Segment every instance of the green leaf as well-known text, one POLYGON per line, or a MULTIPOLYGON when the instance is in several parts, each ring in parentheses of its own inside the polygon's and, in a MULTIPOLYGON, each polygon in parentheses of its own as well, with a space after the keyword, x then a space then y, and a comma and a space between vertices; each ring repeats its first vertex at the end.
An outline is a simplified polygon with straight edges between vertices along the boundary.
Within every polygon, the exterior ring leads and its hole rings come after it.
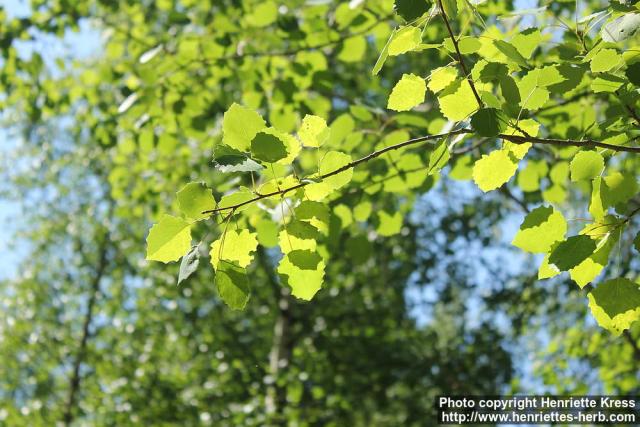
POLYGON ((303 120, 298 135, 303 144, 310 147, 320 147, 329 138, 330 132, 326 122, 323 118, 313 115, 306 115, 303 120))
POLYGON ((506 130, 508 125, 508 117, 500 110, 493 108, 484 108, 477 111, 471 118, 471 125, 478 135, 486 137, 493 137, 498 135, 506 130))
POLYGON ((322 260, 321 256, 316 252, 309 250, 293 250, 288 253, 288 256, 291 263, 298 268, 304 270, 316 270, 319 264, 322 260))
POLYGON ((372 70, 372 75, 375 76, 379 73, 387 59, 389 54, 388 52, 389 46, 391 42, 394 38, 396 34, 396 29, 394 29, 389 37, 389 38, 381 51, 379 56, 372 70))
POLYGON ((618 65, 622 61, 622 56, 614 49, 602 49, 594 56, 592 58, 590 62, 590 68, 592 72, 605 72, 610 70, 618 65))
POLYGON ((246 22, 251 26, 256 27, 265 27, 270 25, 277 20, 278 12, 278 6, 275 2, 271 1, 263 1, 265 2, 258 3, 253 7, 251 8, 251 12, 245 18, 246 22))
POLYGON ((260 161, 267 163, 274 163, 287 157, 288 154, 286 144, 277 136, 271 133, 262 132, 258 132, 253 139, 251 143, 251 149, 252 157, 260 161))
POLYGON ((428 87, 432 92, 437 93, 444 89, 456 80, 458 73, 457 68, 450 66, 435 68, 431 73, 429 79, 428 87))
POLYGON ((350 37, 346 39, 342 43, 342 47, 337 57, 341 61, 349 63, 358 62, 362 60, 366 52, 367 44, 365 37, 361 36, 354 37, 350 37))
POLYGON ((394 87, 390 96, 389 96, 387 108, 397 111, 406 111, 424 102, 426 89, 426 85, 423 78, 412 74, 404 74, 399 82, 394 87))
POLYGON ((391 215, 383 210, 378 212, 378 216, 379 224, 377 228, 377 231, 379 235, 388 237, 397 234, 401 231, 403 221, 403 217, 401 213, 396 211, 391 215))
POLYGON ((638 232, 635 237, 633 241, 634 249, 635 247, 636 251, 640 252, 640 232, 638 232))
POLYGON ((531 71, 517 84, 521 101, 520 105, 523 109, 534 110, 541 108, 549 99, 549 91, 545 89, 542 80, 540 69, 536 69, 531 71))
POLYGON ((169 215, 164 215, 160 221, 151 228, 147 240, 147 252, 146 259, 158 261, 166 263, 175 261, 187 253, 191 246, 191 234, 190 223, 186 220, 169 215))
POLYGON ((636 62, 628 66, 625 72, 625 74, 629 81, 636 86, 640 86, 640 62, 636 62))
POLYGON ((256 172, 262 170, 263 166, 254 161, 245 154, 244 153, 222 144, 218 144, 215 148, 214 155, 214 163, 216 169, 223 173, 244 172, 256 172))
POLYGON ((456 16, 458 10, 457 7, 457 1, 455 0, 442 0, 442 5, 445 13, 447 17, 452 17, 456 16))
POLYGON ((564 271, 570 270, 578 265, 594 253, 596 249, 596 243, 589 236, 583 235, 576 235, 568 238, 557 246, 549 256, 549 263, 555 265, 559 270, 564 271))
POLYGON ((628 13, 617 18, 603 26, 601 30, 601 36, 603 41, 608 42, 620 42, 634 35, 640 27, 640 14, 636 13, 628 13))
POLYGON ((484 193, 498 188, 510 180, 517 170, 518 163, 507 150, 496 150, 487 155, 483 155, 482 158, 475 162, 473 169, 473 180, 484 193))
MULTIPOLYGON (((461 37, 458 42, 458 47, 461 54, 465 55, 474 53, 478 51, 481 47, 481 42, 477 38, 473 37, 461 37)), ((448 51, 452 53, 456 53, 455 47, 451 39, 447 38, 443 43, 443 45, 448 51)))
MULTIPOLYGON (((621 228, 607 235, 597 245, 597 249, 593 254, 569 271, 571 279, 573 280, 582 288, 595 279, 602 271, 608 263, 609 257, 611 252, 619 240, 621 228)), ((596 223, 592 226, 598 234, 602 233, 603 228, 600 224, 596 223)))
POLYGON ((469 84, 466 80, 459 79, 440 92, 438 99, 440 106, 440 110, 445 117, 452 121, 462 121, 478 109, 478 104, 476 100, 469 84))
POLYGON ((529 28, 517 34, 512 38, 510 42, 522 56, 522 57, 526 59, 530 59, 535 49, 539 46, 542 41, 542 34, 538 28, 529 28))
POLYGON ((570 163, 571 181, 590 180, 600 175, 604 168, 604 160, 602 156, 595 151, 579 151, 570 163))
POLYGON ((324 277, 325 263, 319 255, 312 249, 306 249, 302 250, 294 250, 285 254, 278 267, 278 273, 283 284, 289 286, 292 290, 292 295, 300 299, 309 301, 321 289, 324 277), (315 264, 314 268, 311 267, 315 264))
POLYGON ((627 201, 633 197, 638 191, 638 185, 634 174, 616 172, 605 177, 604 178, 601 190, 602 199, 605 207, 610 207, 627 201))
POLYGON ((620 335, 622 331, 629 328, 640 316, 640 289, 637 283, 635 283, 625 278, 616 278, 600 284, 588 294, 589 306, 593 315, 600 326, 610 331, 616 335, 620 335))
POLYGON ((208 188, 204 182, 191 182, 186 185, 176 194, 179 206, 181 211, 188 219, 199 220, 208 218, 211 214, 204 214, 201 212, 214 209, 216 202, 212 194, 212 190, 208 188))
POLYGON ((514 46, 510 43, 503 40, 494 40, 493 43, 496 48, 510 60, 514 62, 525 69, 528 65, 526 60, 514 46))
POLYGON ((447 138, 444 138, 434 149, 431 153, 429 157, 428 176, 438 172, 446 165, 450 158, 450 154, 447 142, 447 138))
POLYGON ((251 262, 253 258, 252 254, 257 248, 258 243, 256 233, 252 233, 245 229, 240 231, 234 230, 227 231, 211 244, 210 256, 212 266, 217 269, 221 260, 231 262, 243 268, 248 266, 251 262))
POLYGON ((178 278, 177 285, 179 285, 190 277, 197 269, 199 265, 199 260, 200 256, 199 249, 199 245, 194 245, 191 249, 182 259, 179 272, 178 278))
POLYGON ((228 146, 242 152, 249 151, 251 142, 257 133, 265 128, 266 124, 262 117, 257 112, 235 103, 234 102, 224 115, 223 122, 223 143, 228 146))
POLYGON ((549 206, 540 206, 529 213, 525 218, 512 242, 513 245, 527 252, 536 253, 546 253, 551 249, 554 243, 562 241, 567 231, 567 224, 563 216, 560 212, 549 206))
POLYGON ((623 78, 612 74, 604 73, 606 74, 601 74, 596 77, 591 84, 591 89, 596 93, 609 92, 611 93, 616 91, 626 82, 623 78))
POLYGON ((397 56, 407 52, 413 50, 419 46, 421 42, 421 32, 420 28, 411 26, 406 26, 396 32, 388 47, 388 54, 391 56, 397 56))
POLYGON ((394 5, 394 11, 400 16, 407 22, 411 22, 420 17, 429 10, 429 3, 425 0, 395 0, 394 5))
POLYGON ((248 278, 245 269, 226 261, 220 263, 215 275, 215 283, 220 297, 225 303, 229 307, 234 310, 243 310, 250 298, 250 288, 248 278))

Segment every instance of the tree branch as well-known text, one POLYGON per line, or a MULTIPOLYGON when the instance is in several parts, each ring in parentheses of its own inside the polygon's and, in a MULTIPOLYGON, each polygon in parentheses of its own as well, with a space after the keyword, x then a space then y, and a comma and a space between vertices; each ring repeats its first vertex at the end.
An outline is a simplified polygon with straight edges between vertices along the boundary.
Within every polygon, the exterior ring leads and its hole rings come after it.
POLYGON ((448 19, 442 3, 442 0, 438 0, 438 5, 444 22, 457 55, 457 59, 460 67, 470 86, 476 100, 480 108, 483 108, 484 105, 478 93, 472 78, 464 62, 463 57, 459 48, 458 42, 453 32, 448 19))
MULTIPOLYGON (((377 150, 363 157, 353 161, 337 169, 322 175, 314 177, 314 181, 310 180, 306 180, 290 187, 267 193, 258 194, 253 198, 237 204, 203 211, 202 214, 210 214, 225 211, 234 211, 241 207, 245 206, 260 200, 278 195, 282 196, 290 192, 304 187, 317 181, 321 181, 325 179, 355 167, 361 164, 378 157, 385 153, 420 143, 463 134, 474 134, 473 129, 463 128, 446 133, 426 136, 415 138, 377 150)), ((519 144, 529 143, 536 144, 562 146, 575 146, 585 148, 596 147, 608 149, 618 152, 640 153, 640 147, 630 147, 610 144, 590 139, 583 140, 579 140, 547 138, 542 138, 527 136, 500 134, 495 137, 519 144)))
POLYGON ((73 366, 68 397, 63 414, 63 421, 65 426, 71 425, 74 417, 74 408, 76 404, 76 396, 80 386, 80 367, 86 355, 86 348, 90 333, 90 328, 94 314, 94 308, 99 291, 101 282, 107 266, 107 247, 109 238, 105 235, 101 248, 98 262, 90 288, 90 294, 85 314, 81 338, 78 350, 74 361, 73 366))

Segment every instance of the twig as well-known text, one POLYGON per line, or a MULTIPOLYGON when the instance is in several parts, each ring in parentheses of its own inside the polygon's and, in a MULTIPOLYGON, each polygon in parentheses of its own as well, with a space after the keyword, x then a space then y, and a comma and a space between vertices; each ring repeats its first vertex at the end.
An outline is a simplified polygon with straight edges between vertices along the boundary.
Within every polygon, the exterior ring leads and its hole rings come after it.
MULTIPOLYGON (((371 153, 363 157, 353 161, 337 169, 322 175, 315 177, 315 181, 307 180, 294 185, 290 187, 267 193, 259 194, 255 197, 246 201, 234 205, 203 211, 202 214, 206 214, 215 213, 228 210, 234 210, 262 199, 278 195, 283 195, 295 190, 302 188, 316 181, 321 181, 376 158, 385 153, 420 143, 463 134, 474 134, 473 129, 463 128, 446 133, 415 138, 389 146, 371 153)), ((496 137, 518 144, 529 143, 545 145, 567 146, 590 147, 598 147, 608 149, 618 152, 623 152, 640 153, 640 147, 629 147, 610 144, 590 139, 584 140, 566 140, 550 138, 542 138, 527 136, 500 134, 496 137)))
POLYGON ((449 22, 446 15, 444 8, 442 4, 442 0, 438 0, 439 9, 444 22, 457 55, 457 59, 460 67, 470 86, 476 100, 480 108, 484 106, 483 102, 480 97, 476 89, 473 79, 466 66, 462 55, 459 48, 458 42, 453 32, 449 22))

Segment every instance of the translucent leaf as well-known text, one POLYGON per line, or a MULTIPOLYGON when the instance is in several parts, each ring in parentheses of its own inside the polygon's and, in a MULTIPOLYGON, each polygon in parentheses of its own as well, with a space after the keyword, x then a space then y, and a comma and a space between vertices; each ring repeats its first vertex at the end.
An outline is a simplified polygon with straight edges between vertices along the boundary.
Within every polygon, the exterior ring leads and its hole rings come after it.
POLYGON ((326 121, 320 117, 312 115, 306 115, 304 118, 298 133, 299 138, 305 146, 314 147, 320 147, 328 138, 330 134, 330 130, 327 126, 326 121))
POLYGON ((471 74, 473 79, 477 81, 486 82, 491 82, 502 79, 508 75, 509 71, 508 67, 504 64, 495 62, 489 62, 485 60, 480 60, 482 61, 477 62, 473 68, 471 74))
POLYGON ((212 266, 217 269, 221 260, 231 262, 241 267, 247 267, 251 262, 253 258, 253 253, 257 248, 258 243, 256 234, 252 233, 245 229, 240 231, 234 230, 227 231, 211 244, 210 256, 212 266))
POLYGON ((568 237, 567 239, 559 244, 549 255, 549 263, 555 265, 559 270, 564 271, 570 270, 578 265, 594 253, 596 249, 596 243, 589 236, 581 235, 568 237))
POLYGON ((235 103, 224 113, 223 124, 223 143, 228 146, 242 152, 249 151, 251 142, 257 133, 265 128, 266 124, 262 117, 257 112, 235 103))
MULTIPOLYGON (((222 209, 232 207, 251 200, 256 197, 254 193, 249 190, 245 188, 236 192, 223 196, 220 201, 218 205, 218 209, 222 209)), ((238 208, 237 212, 248 208, 250 206, 247 204, 240 208, 238 208)), ((230 211, 228 208, 226 212, 230 211)))
POLYGON ((426 86, 424 79, 413 74, 404 74, 399 82, 394 87, 390 96, 389 96, 387 108, 397 111, 407 111, 423 102, 425 98, 426 86))
POLYGON ((601 30, 601 35, 604 42, 620 42, 634 35, 640 26, 640 14, 636 13, 628 13, 619 17, 603 26, 601 30))
POLYGON ((244 153, 222 144, 218 144, 215 148, 214 155, 214 162, 216 169, 223 173, 244 172, 254 172, 263 169, 263 166, 254 161, 245 154, 244 153))
MULTIPOLYGON (((613 232, 604 237, 598 245, 597 249, 593 254, 569 271, 571 279, 573 280, 582 288, 594 280, 602 271, 608 263, 610 253, 618 241, 620 236, 620 229, 616 232, 613 232)), ((602 227, 597 223, 593 225, 600 228, 595 229, 599 233, 603 231, 602 227)))
POLYGON ((208 188, 204 182, 191 182, 184 186, 176 195, 181 212, 188 218, 195 220, 199 220, 204 219, 210 216, 210 214, 202 214, 203 211, 214 209, 216 203, 212 193, 212 190, 208 188))
POLYGON ((498 135, 506 130, 508 125, 508 117, 500 110, 493 108, 484 108, 477 111, 471 118, 471 124, 476 133, 481 136, 489 137, 493 137, 498 135))
POLYGON ((257 235, 257 239, 260 245, 264 247, 273 247, 277 246, 278 242, 278 224, 271 220, 267 219, 261 219, 256 222, 255 226, 257 235))
POLYGON ((629 328, 640 316, 640 289, 637 283, 635 283, 625 278, 616 278, 600 284, 588 294, 589 302, 589 306, 593 315, 600 326, 610 331, 616 335, 620 335, 622 331, 629 328))
POLYGON ((179 285, 190 277, 198 269, 199 263, 200 254, 198 245, 192 247, 190 251, 183 257, 181 263, 178 278, 177 285, 179 285))
POLYGON ((292 289, 292 295, 297 298, 309 301, 321 289, 323 281, 325 267, 325 263, 319 255, 313 250, 295 250, 287 253, 281 260, 277 270, 280 277, 281 281, 292 289))
POLYGON ((365 37, 361 36, 357 36, 355 37, 350 37, 344 40, 342 47, 337 57, 341 61, 349 63, 358 62, 362 60, 366 52, 367 44, 365 37))
POLYGON ((397 234, 401 231, 403 221, 403 217, 401 213, 396 211, 391 215, 384 211, 379 211, 378 214, 379 226, 378 224, 377 230, 378 234, 382 236, 391 236, 397 234))
POLYGON ((432 92, 436 93, 440 91, 448 86, 457 79, 458 72, 455 67, 448 66, 435 68, 431 73, 429 79, 428 87, 432 92))
POLYGON ((591 59, 590 64, 590 68, 592 72, 605 72, 610 70, 620 64, 622 60, 622 56, 614 49, 602 49, 591 59))
POLYGON ((514 46, 508 42, 501 40, 494 40, 493 43, 495 47, 511 61, 515 62, 519 66, 526 68, 527 64, 526 60, 514 46))
POLYGON ((379 73, 387 59, 389 54, 388 52, 389 46, 391 42, 395 36, 396 30, 394 29, 386 43, 381 51, 379 56, 372 70, 372 75, 376 75, 379 73))
POLYGON ((278 5, 273 1, 262 1, 264 2, 258 3, 251 8, 251 12, 245 18, 246 22, 251 26, 256 27, 265 27, 270 25, 277 20, 278 12, 278 5))
POLYGON ((440 93, 438 98, 440 106, 440 110, 445 117, 452 121, 460 121, 466 118, 478 109, 478 105, 473 93, 468 82, 463 80, 459 80, 450 85, 440 93))
MULTIPOLYGON (((477 52, 481 47, 481 42, 477 38, 473 37, 461 37, 458 41, 458 47, 461 53, 461 54, 465 55, 477 52)), ((455 47, 449 37, 443 43, 443 45, 449 52, 454 53, 456 52, 455 47)))
POLYGON ((315 251, 317 246, 317 239, 321 237, 319 230, 308 222, 298 220, 294 220, 288 224, 280 232, 278 238, 280 249, 285 254, 295 250, 310 250, 315 251))
POLYGON ((455 0, 442 0, 442 4, 445 14, 449 17, 455 17, 458 11, 457 5, 457 1, 455 0))
POLYGON ((601 189, 602 200, 603 200, 605 207, 615 206, 616 205, 627 201, 633 197, 638 191, 638 185, 634 175, 626 173, 616 172, 605 177, 601 189))
POLYGON ((413 50, 419 46, 421 42, 421 32, 420 28, 412 26, 406 26, 396 32, 388 47, 388 54, 391 56, 396 56, 407 52, 413 50))
POLYGON ((487 192, 498 188, 510 180, 515 173, 518 167, 517 160, 513 158, 507 150, 496 150, 487 155, 483 155, 481 159, 477 160, 473 169, 473 180, 483 192, 487 192))
POLYGON ((327 234, 329 230, 330 216, 329 208, 325 204, 308 200, 303 200, 295 209, 295 216, 297 219, 307 221, 322 233, 327 234))
POLYGON ((452 179, 457 180, 464 181, 472 179, 473 163, 473 158, 468 155, 458 157, 450 171, 449 176, 452 179))
POLYGON ((541 76, 540 69, 536 69, 531 71, 517 84, 521 101, 520 105, 524 109, 534 110, 542 107, 549 100, 549 91, 545 89, 542 81, 541 80, 541 76))
POLYGON ((591 88, 595 93, 608 92, 614 92, 618 90, 625 82, 624 78, 611 74, 604 73, 606 74, 601 74, 596 77, 591 84, 591 88))
POLYGON ((147 252, 146 259, 158 261, 166 263, 177 260, 184 255, 191 247, 191 234, 190 223, 186 220, 169 215, 164 215, 160 221, 151 228, 147 240, 147 252))
POLYGON ((570 163, 571 181, 590 180, 600 175, 604 168, 604 159, 597 151, 579 151, 570 163))
POLYGON ((533 51, 539 46, 542 41, 542 36, 538 28, 529 28, 517 34, 511 39, 511 43, 522 56, 523 58, 527 59, 531 58, 533 51))
POLYGON ((251 149, 252 157, 260 161, 267 163, 274 163, 287 157, 288 154, 286 145, 280 138, 272 133, 258 132, 253 139, 251 143, 251 149))
POLYGON ((551 249, 554 243, 562 241, 567 231, 567 224, 562 214, 549 206, 540 206, 529 213, 525 218, 512 242, 513 245, 527 252, 536 253, 546 253, 551 249))
POLYGON ((217 269, 215 277, 215 283, 220 296, 227 306, 234 310, 243 310, 245 307, 250 297, 250 288, 248 278, 245 269, 226 261, 222 261, 217 269))
MULTIPOLYGON (((344 166, 348 165, 352 160, 350 155, 337 151, 329 151, 321 160, 319 170, 319 175, 324 175, 339 169, 344 166)), ((333 190, 337 190, 350 182, 353 176, 353 169, 349 168, 344 171, 330 177, 325 178, 323 182, 329 186, 333 190)))
POLYGON ((429 10, 429 3, 425 0, 394 0, 394 9, 396 13, 400 16, 407 22, 411 22, 420 17, 429 10))
POLYGON ((450 158, 450 153, 448 148, 447 139, 445 138, 439 143, 431 153, 429 157, 428 176, 438 172, 446 165, 450 158))

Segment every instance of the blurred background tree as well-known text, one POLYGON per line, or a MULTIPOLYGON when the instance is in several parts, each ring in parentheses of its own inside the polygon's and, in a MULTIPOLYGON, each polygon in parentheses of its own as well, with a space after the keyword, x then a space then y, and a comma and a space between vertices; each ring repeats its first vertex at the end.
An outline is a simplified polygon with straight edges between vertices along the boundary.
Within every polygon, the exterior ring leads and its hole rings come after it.
MULTIPOLYGON (((368 76, 394 26, 391 1, 170 1, 117 2, 113 1, 34 1, 19 14, 12 1, 0 13, 1 75, 4 136, 10 143, 2 152, 2 196, 21 204, 20 219, 10 226, 26 254, 0 284, 0 420, 8 425, 389 425, 423 425, 434 417, 434 397, 443 394, 495 394, 537 391, 631 393, 638 390, 636 329, 617 340, 591 322, 582 293, 566 279, 538 284, 530 260, 514 253, 507 241, 528 201, 506 191, 487 197, 450 177, 424 180, 400 206, 393 195, 376 195, 378 202, 408 214, 400 234, 386 238, 356 226, 353 212, 334 208, 329 222, 351 227, 331 239, 334 253, 322 291, 308 304, 292 298, 275 273, 279 253, 269 247, 276 235, 266 226, 252 271, 253 294, 245 312, 230 311, 218 298, 211 269, 200 269, 186 282, 176 287, 178 266, 152 267, 143 259, 148 228, 173 201, 176 190, 190 180, 205 180, 218 196, 237 186, 241 178, 216 172, 211 163, 223 113, 235 101, 259 109, 280 130, 292 132, 305 110, 330 118, 334 136, 357 151, 363 135, 402 130, 403 122, 435 126, 437 111, 407 114, 395 122, 381 108, 391 87, 405 71, 448 60, 432 50, 398 58, 375 79, 368 76)), ((510 2, 491 2, 496 14, 512 12, 519 6, 510 2)), ((380 162, 380 178, 390 179, 389 164, 380 162)), ((629 257, 621 257, 621 268, 635 268, 629 257)), ((444 31, 440 25, 427 29, 435 35, 444 31)), ((196 237, 211 242, 208 232, 196 237)))

